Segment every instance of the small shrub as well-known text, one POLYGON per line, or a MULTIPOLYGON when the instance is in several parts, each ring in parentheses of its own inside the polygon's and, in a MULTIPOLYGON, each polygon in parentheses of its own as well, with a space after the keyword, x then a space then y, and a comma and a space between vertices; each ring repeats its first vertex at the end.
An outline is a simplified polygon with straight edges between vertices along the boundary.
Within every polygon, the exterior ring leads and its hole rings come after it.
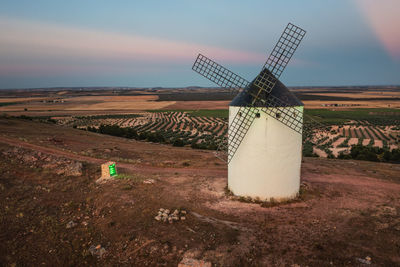
POLYGON ((183 140, 179 138, 177 140, 176 138, 173 142, 173 146, 178 147, 183 147, 185 144, 183 140))

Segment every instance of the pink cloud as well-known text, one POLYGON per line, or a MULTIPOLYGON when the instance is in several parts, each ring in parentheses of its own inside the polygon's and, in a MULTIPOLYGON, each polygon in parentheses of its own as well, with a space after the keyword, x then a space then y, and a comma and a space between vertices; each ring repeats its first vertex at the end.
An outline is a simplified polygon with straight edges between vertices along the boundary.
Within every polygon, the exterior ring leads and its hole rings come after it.
POLYGON ((400 60, 400 32, 399 28, 400 24, 400 18, 399 14, 400 8, 400 0, 355 0, 357 4, 365 16, 368 22, 378 38, 381 42, 390 55, 397 60, 400 60))
POLYGON ((0 31, 2 35, 0 39, 0 55, 4 55, 11 59, 16 58, 23 60, 50 60, 54 61, 59 60, 93 60, 126 62, 133 61, 172 62, 190 61, 195 59, 198 52, 203 53, 219 61, 245 63, 257 63, 262 62, 266 55, 255 53, 193 43, 155 38, 135 35, 127 35, 83 29, 18 20, 0 17, 0 31))
POLYGON ((80 74, 85 73, 85 74, 108 73, 131 73, 132 71, 139 72, 150 72, 150 69, 146 68, 140 68, 135 69, 131 67, 127 68, 117 66, 101 65, 92 65, 88 66, 75 64, 55 63, 23 63, 4 64, 0 63, 0 76, 6 77, 17 77, 21 75, 33 77, 46 75, 47 76, 59 75, 72 74, 80 74))

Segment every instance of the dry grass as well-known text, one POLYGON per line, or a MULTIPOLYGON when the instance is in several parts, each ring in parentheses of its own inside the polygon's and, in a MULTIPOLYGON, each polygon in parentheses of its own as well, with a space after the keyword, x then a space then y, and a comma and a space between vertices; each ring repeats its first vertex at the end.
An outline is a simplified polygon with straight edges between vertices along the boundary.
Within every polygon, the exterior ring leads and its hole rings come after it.
POLYGON ((175 103, 174 101, 157 102, 141 101, 134 101, 132 102, 128 101, 118 102, 120 101, 116 101, 114 102, 107 102, 91 104, 80 104, 80 105, 65 109, 66 110, 140 110, 159 109, 163 108, 175 103))
POLYGON ((156 95, 142 95, 138 96, 134 95, 136 96, 82 96, 71 98, 68 99, 69 102, 84 102, 88 101, 105 102, 134 102, 149 101, 153 101, 158 100, 158 96, 156 95))
POLYGON ((165 107, 163 109, 170 110, 180 109, 184 110, 203 109, 227 109, 229 105, 230 101, 177 101, 165 107))
POLYGON ((80 97, 66 98, 64 103, 47 103, 37 102, 48 98, 6 98, 0 99, 3 102, 35 101, 27 103, 0 107, 0 111, 5 112, 15 112, 22 111, 26 108, 29 111, 66 111, 91 111, 114 110, 121 110, 125 111, 130 110, 137 110, 160 109, 175 104, 175 101, 156 101, 159 97, 156 95, 141 95, 137 96, 84 96, 80 97))
MULTIPOLYGON (((157 109, 171 110, 178 109, 188 110, 199 109, 226 109, 231 101, 158 101, 158 95, 140 95, 145 92, 138 91, 138 95, 118 95, 106 96, 100 95, 78 96, 68 97, 68 91, 61 91, 50 97, 41 96, 37 97, 10 97, 0 98, 0 103, 13 102, 25 102, 20 104, 3 106, 0 107, 0 112, 11 112, 15 114, 18 112, 23 112, 26 107, 30 113, 24 115, 32 115, 31 112, 41 112, 44 116, 48 112, 62 114, 77 112, 87 113, 88 112, 99 112, 104 110, 108 112, 121 110, 122 112, 157 109), (55 98, 60 98, 64 99, 65 103, 41 103, 42 100, 54 99, 55 98)), ((324 100, 305 100, 304 103, 306 108, 310 109, 323 108, 331 109, 332 107, 323 107, 322 104, 333 104, 346 105, 342 107, 334 107, 336 109, 344 110, 350 108, 400 108, 400 101, 392 100, 348 100, 344 101, 324 100), (356 104, 360 106, 350 106, 356 104)), ((320 96, 345 97, 362 99, 367 98, 400 97, 400 92, 370 91, 355 93, 344 93, 340 92, 336 93, 328 91, 325 93, 307 93, 305 94, 320 96)), ((304 90, 295 90, 299 92, 304 90)))
POLYGON ((0 103, 17 102, 21 102, 36 101, 40 101, 45 100, 50 98, 48 97, 25 97, 21 98, 9 97, 11 98, 5 97, 7 98, 0 98, 0 103))

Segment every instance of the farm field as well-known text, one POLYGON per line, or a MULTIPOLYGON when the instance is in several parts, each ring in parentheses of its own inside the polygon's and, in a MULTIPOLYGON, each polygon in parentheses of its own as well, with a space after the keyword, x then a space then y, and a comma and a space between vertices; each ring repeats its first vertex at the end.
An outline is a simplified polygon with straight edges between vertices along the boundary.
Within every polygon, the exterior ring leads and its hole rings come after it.
POLYGON ((348 154, 353 145, 360 145, 379 148, 386 150, 399 149, 400 123, 400 110, 396 109, 382 109, 376 108, 374 109, 360 109, 338 110, 320 110, 314 109, 310 110, 306 110, 306 114, 315 120, 328 125, 327 129, 315 129, 309 139, 313 147, 313 152, 320 157, 338 157, 341 153, 348 154))
MULTIPOLYGON (((126 115, 107 115, 64 117, 52 117, 58 124, 80 129, 112 134, 110 127, 129 129, 138 134, 137 139, 183 146, 215 150, 228 132, 227 123, 228 112, 224 110, 173 110, 171 111, 151 111, 126 115)), ((315 120, 327 125, 327 128, 313 130, 312 135, 305 140, 312 148, 313 156, 326 157, 337 157, 341 154, 349 154, 353 145, 363 145, 367 147, 374 147, 391 151, 399 148, 400 124, 400 110, 392 109, 361 109, 338 111, 325 110, 306 110, 306 114, 315 120)))
MULTIPOLYGON (((0 113, 6 113, 10 115, 44 116, 53 115, 86 115, 132 113, 140 111, 153 110, 167 110, 226 109, 233 96, 228 89, 214 88, 208 88, 189 87, 185 88, 64 88, 25 90, 0 90, 0 113)), ((333 87, 331 88, 291 88, 292 92, 304 102, 306 109, 327 109, 344 110, 350 108, 400 108, 400 87, 394 87, 333 87)))
MULTIPOLYGON (((227 89, 213 88, 189 88, 114 88, 47 90, 13 91, 13 93, 0 95, 0 112, 12 116, 26 116, 40 120, 48 120, 64 126, 153 142, 171 144, 177 146, 190 146, 194 148, 215 150, 227 135, 227 107, 233 97, 227 89)), ((335 88, 293 88, 292 90, 305 104, 305 113, 315 120, 327 126, 323 129, 314 129, 311 136, 306 136, 304 146, 304 156, 340 157, 351 152, 352 146, 359 145, 384 151, 391 151, 399 148, 400 89, 396 87, 359 87, 335 88)))
POLYGON ((75 117, 53 117, 59 124, 86 130, 97 131, 101 131, 107 126, 116 126, 120 128, 128 128, 138 133, 140 139, 148 139, 149 141, 162 142, 178 145, 178 141, 181 146, 190 145, 194 148, 216 149, 218 145, 227 134, 228 130, 227 123, 227 112, 224 110, 202 110, 198 111, 184 111, 146 112, 129 115, 122 115, 75 117))

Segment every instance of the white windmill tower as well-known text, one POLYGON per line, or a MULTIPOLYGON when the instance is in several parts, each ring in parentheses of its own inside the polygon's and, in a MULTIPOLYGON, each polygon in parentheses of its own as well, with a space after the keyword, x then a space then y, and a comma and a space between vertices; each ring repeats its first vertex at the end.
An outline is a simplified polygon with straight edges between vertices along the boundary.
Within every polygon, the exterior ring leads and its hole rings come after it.
POLYGON ((204 56, 199 54, 193 66, 194 70, 222 87, 229 88, 234 92, 239 92, 230 104, 229 111, 229 127, 227 143, 220 144, 219 151, 226 152, 226 160, 228 164, 228 188, 236 195, 257 198, 264 200, 286 200, 298 195, 300 184, 300 177, 303 119, 303 105, 278 79, 290 60, 305 34, 304 30, 290 23, 285 29, 260 73, 251 83, 204 56))

